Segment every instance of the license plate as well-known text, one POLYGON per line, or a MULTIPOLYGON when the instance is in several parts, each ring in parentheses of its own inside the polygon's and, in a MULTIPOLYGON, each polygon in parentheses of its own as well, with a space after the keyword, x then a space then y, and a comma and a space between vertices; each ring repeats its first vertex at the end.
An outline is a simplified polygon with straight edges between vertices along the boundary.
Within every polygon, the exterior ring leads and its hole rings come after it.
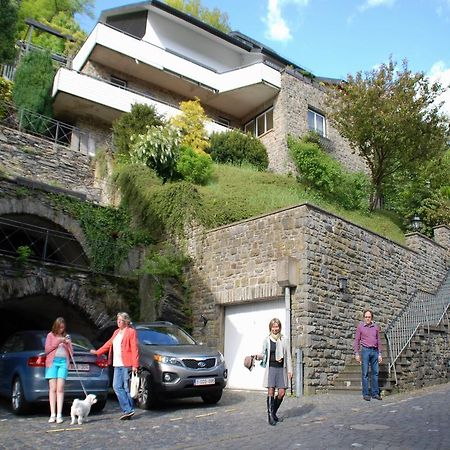
POLYGON ((215 378, 203 378, 201 379, 196 379, 194 380, 194 384, 195 386, 206 385, 211 385, 215 384, 215 378))
POLYGON ((85 372, 90 370, 89 368, 89 364, 76 364, 76 370, 73 364, 74 363, 70 363, 69 368, 70 371, 76 371, 77 368, 78 371, 83 371, 85 372))

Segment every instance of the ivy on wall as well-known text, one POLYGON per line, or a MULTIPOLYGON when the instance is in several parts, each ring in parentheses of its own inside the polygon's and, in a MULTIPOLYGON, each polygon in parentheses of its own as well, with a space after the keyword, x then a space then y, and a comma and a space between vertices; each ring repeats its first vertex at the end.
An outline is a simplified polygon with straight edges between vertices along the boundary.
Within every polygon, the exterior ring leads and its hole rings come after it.
POLYGON ((145 231, 133 228, 131 224, 131 219, 127 211, 123 208, 100 207, 90 203, 56 194, 49 194, 55 208, 63 211, 78 221, 84 232, 89 250, 89 257, 92 271, 108 273, 113 272, 126 257, 130 249, 138 245, 147 245, 153 243, 154 239, 145 231))

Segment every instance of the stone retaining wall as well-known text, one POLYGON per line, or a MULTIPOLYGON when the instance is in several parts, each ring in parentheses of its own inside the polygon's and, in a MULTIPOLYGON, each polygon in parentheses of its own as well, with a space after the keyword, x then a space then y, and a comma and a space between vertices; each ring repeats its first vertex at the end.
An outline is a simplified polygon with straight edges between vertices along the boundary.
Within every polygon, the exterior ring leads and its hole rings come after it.
POLYGON ((86 195, 87 199, 94 201, 100 201, 100 190, 94 187, 94 169, 92 161, 88 155, 70 148, 58 145, 38 137, 5 127, 0 127, 0 168, 2 172, 10 176, 17 176, 45 183, 86 195))
MULTIPOLYGON (((362 311, 369 306, 374 310, 375 321, 384 329, 406 304, 416 290, 434 292, 446 275, 447 268, 446 257, 448 249, 422 235, 414 234, 409 238, 417 245, 414 250, 389 240, 311 205, 304 204, 206 232, 195 230, 188 242, 189 253, 193 258, 193 266, 189 273, 194 318, 205 312, 218 319, 208 324, 209 330, 208 343, 223 348, 224 307, 231 304, 263 301, 282 296, 283 292, 278 283, 276 269, 278 261, 289 255, 299 261, 299 284, 292 294, 291 321, 293 349, 300 347, 304 351, 305 393, 313 393, 327 388, 352 357, 352 346, 355 327, 362 318, 362 311), (338 285, 339 276, 348 279, 348 293, 340 293, 338 285)), ((439 238, 446 242, 450 231, 446 226, 439 238)), ((199 323, 194 332, 200 337, 202 330, 199 323)))

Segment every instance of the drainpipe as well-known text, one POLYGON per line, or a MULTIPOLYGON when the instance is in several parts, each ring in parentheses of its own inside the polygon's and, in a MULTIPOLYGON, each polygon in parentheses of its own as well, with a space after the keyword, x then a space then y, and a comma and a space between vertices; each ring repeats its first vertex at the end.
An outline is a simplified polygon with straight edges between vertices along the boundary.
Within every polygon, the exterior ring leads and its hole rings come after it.
MULTIPOLYGON (((291 349, 291 288, 295 288, 299 283, 299 278, 300 272, 299 261, 293 257, 287 256, 277 261, 277 283, 284 289, 285 311, 285 322, 283 325, 284 333, 286 337, 288 348, 291 349)), ((291 392, 292 390, 292 383, 291 385, 291 392)))

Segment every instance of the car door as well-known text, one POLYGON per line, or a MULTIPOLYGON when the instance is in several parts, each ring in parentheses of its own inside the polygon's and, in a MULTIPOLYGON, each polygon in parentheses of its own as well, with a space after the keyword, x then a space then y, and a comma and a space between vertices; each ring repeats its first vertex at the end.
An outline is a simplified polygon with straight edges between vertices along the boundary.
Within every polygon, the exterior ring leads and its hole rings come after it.
POLYGON ((0 351, 0 392, 5 395, 9 395, 11 388, 11 380, 15 367, 19 362, 21 357, 20 353, 24 348, 23 334, 16 334, 7 339, 0 351))

